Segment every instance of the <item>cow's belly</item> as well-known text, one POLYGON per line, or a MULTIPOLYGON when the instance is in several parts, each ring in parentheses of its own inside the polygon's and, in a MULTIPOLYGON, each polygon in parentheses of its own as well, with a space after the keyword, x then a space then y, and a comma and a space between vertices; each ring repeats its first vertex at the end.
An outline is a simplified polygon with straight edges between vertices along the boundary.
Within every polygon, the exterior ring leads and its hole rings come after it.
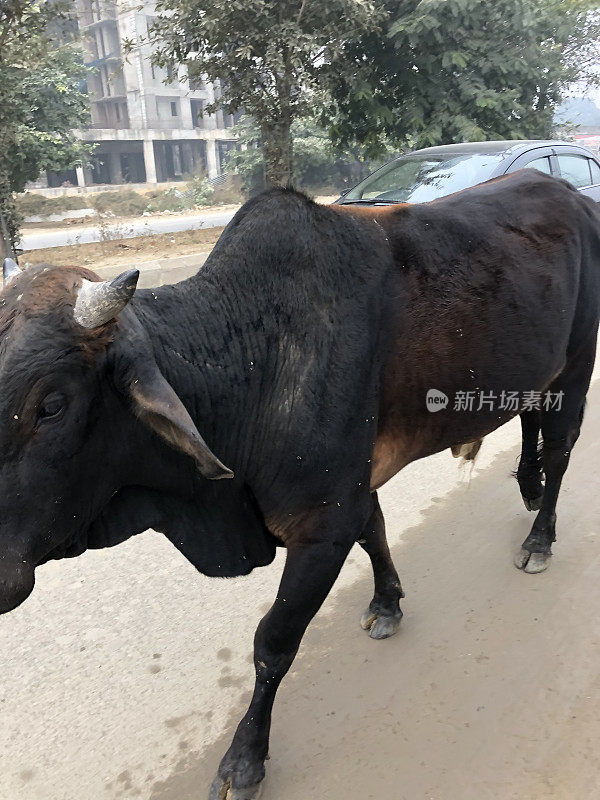
MULTIPOLYGON (((450 448, 453 456, 473 461, 479 451, 483 438, 519 414, 516 410, 500 412, 495 410, 488 413, 457 411, 426 413, 415 411, 409 415, 398 410, 403 406, 399 397, 396 407, 389 408, 375 442, 372 455, 371 490, 375 491, 411 462, 450 448)), ((561 370, 552 369, 541 381, 534 383, 534 389, 541 391, 550 386, 561 370)))
POLYGON ((473 426, 470 432, 465 431, 457 437, 451 429, 439 430, 434 426, 424 424, 419 431, 417 425, 411 432, 398 430, 394 432, 388 431, 378 436, 373 449, 370 487, 372 491, 376 491, 407 465, 412 462, 450 448, 454 457, 469 460, 474 460, 486 435, 492 432, 515 416, 515 414, 505 415, 501 420, 497 418, 487 420, 482 427, 481 423, 473 426))

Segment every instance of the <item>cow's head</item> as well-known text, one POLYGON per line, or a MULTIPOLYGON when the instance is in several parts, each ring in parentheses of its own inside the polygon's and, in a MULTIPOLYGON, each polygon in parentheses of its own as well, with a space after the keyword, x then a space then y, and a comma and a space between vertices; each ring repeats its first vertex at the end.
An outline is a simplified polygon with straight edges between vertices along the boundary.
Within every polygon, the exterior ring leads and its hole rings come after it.
POLYGON ((186 474, 198 475, 193 462, 204 478, 215 479, 233 475, 207 447, 183 404, 159 370, 148 337, 132 308, 126 308, 136 289, 138 271, 127 271, 109 284, 87 270, 41 266, 22 272, 12 260, 5 261, 0 295, 0 614, 18 606, 33 591, 35 567, 51 558, 78 554, 86 548, 86 533, 122 489, 136 483, 151 488, 154 480, 148 462, 165 456, 185 464, 186 474))

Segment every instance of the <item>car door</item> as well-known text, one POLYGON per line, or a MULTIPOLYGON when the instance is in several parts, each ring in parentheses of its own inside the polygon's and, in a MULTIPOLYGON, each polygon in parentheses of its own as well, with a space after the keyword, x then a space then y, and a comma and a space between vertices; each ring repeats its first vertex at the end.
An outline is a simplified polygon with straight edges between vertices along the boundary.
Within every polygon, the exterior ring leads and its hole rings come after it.
POLYGON ((552 147, 547 146, 543 147, 534 147, 521 154, 512 161, 505 172, 510 173, 523 168, 533 168, 550 175, 557 175, 557 168, 552 147))
POLYGON ((556 147, 556 155, 561 177, 573 185, 583 194, 590 197, 597 202, 600 202, 600 165, 590 153, 573 151, 562 151, 556 147))

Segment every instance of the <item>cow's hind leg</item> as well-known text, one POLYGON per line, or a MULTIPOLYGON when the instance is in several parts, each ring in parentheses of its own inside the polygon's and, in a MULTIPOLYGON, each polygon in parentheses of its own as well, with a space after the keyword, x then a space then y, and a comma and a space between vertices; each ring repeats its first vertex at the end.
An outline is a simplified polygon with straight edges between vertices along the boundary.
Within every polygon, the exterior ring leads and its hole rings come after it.
POLYGON ((392 561, 385 533, 385 523, 376 493, 373 494, 374 510, 361 536, 359 542, 371 559, 374 577, 374 597, 361 618, 361 625, 373 639, 382 639, 390 637, 398 630, 402 616, 399 601, 404 596, 397 572, 392 561))
POLYGON ((347 528, 337 539, 334 531, 321 534, 328 539, 320 542, 316 535, 311 543, 299 543, 288 547, 287 559, 276 600, 257 628, 254 641, 255 687, 249 709, 237 728, 231 746, 221 762, 210 792, 210 800, 253 800, 258 797, 261 782, 265 773, 264 764, 268 751, 272 707, 279 684, 291 666, 307 626, 319 609, 330 590, 356 537, 356 532, 348 536, 347 528))
POLYGON ((530 511, 538 511, 541 507, 544 489, 543 482, 543 472, 542 453, 540 445, 541 413, 538 409, 522 412, 520 417, 522 432, 522 450, 516 475, 522 497, 526 508, 530 511))
POLYGON ((555 401, 554 406, 541 410, 541 426, 543 442, 543 467, 546 478, 542 504, 531 531, 515 560, 515 566, 529 573, 537 573, 545 570, 549 565, 551 558, 551 546, 555 540, 556 506, 563 476, 568 466, 572 449, 579 436, 583 415, 586 395, 593 367, 596 343, 595 336, 593 341, 572 359, 566 369, 548 389, 555 401))

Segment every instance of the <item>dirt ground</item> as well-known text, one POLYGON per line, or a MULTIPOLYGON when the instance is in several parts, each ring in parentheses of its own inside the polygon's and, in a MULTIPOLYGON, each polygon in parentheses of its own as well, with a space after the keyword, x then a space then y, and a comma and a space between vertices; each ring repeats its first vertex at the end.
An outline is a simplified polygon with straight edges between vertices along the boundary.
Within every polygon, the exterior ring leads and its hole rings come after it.
POLYGON ((27 251, 23 257, 24 263, 34 264, 49 263, 59 266, 79 265, 93 269, 106 266, 125 266, 134 263, 181 256, 210 251, 221 234, 223 227, 194 230, 85 244, 80 244, 27 251))
MULTIPOLYGON (((372 572, 358 545, 351 553, 333 591, 305 637, 300 652, 277 697, 263 800, 597 800, 600 796, 600 504, 600 383, 593 383, 581 435, 562 486, 553 563, 546 573, 531 576, 516 570, 511 561, 532 524, 511 474, 518 458, 520 435, 518 419, 487 437, 472 473, 462 472, 448 451, 410 465, 379 491, 392 553, 406 593, 401 630, 389 641, 372 641, 357 623, 372 594, 372 572)), ((248 701, 253 679, 251 648, 255 626, 274 598, 283 565, 282 552, 271 566, 236 580, 212 580, 199 575, 161 535, 148 532, 114 548, 38 568, 35 592, 20 608, 0 618, 1 665, 0 696, 0 800, 207 800, 208 787, 248 701)))

